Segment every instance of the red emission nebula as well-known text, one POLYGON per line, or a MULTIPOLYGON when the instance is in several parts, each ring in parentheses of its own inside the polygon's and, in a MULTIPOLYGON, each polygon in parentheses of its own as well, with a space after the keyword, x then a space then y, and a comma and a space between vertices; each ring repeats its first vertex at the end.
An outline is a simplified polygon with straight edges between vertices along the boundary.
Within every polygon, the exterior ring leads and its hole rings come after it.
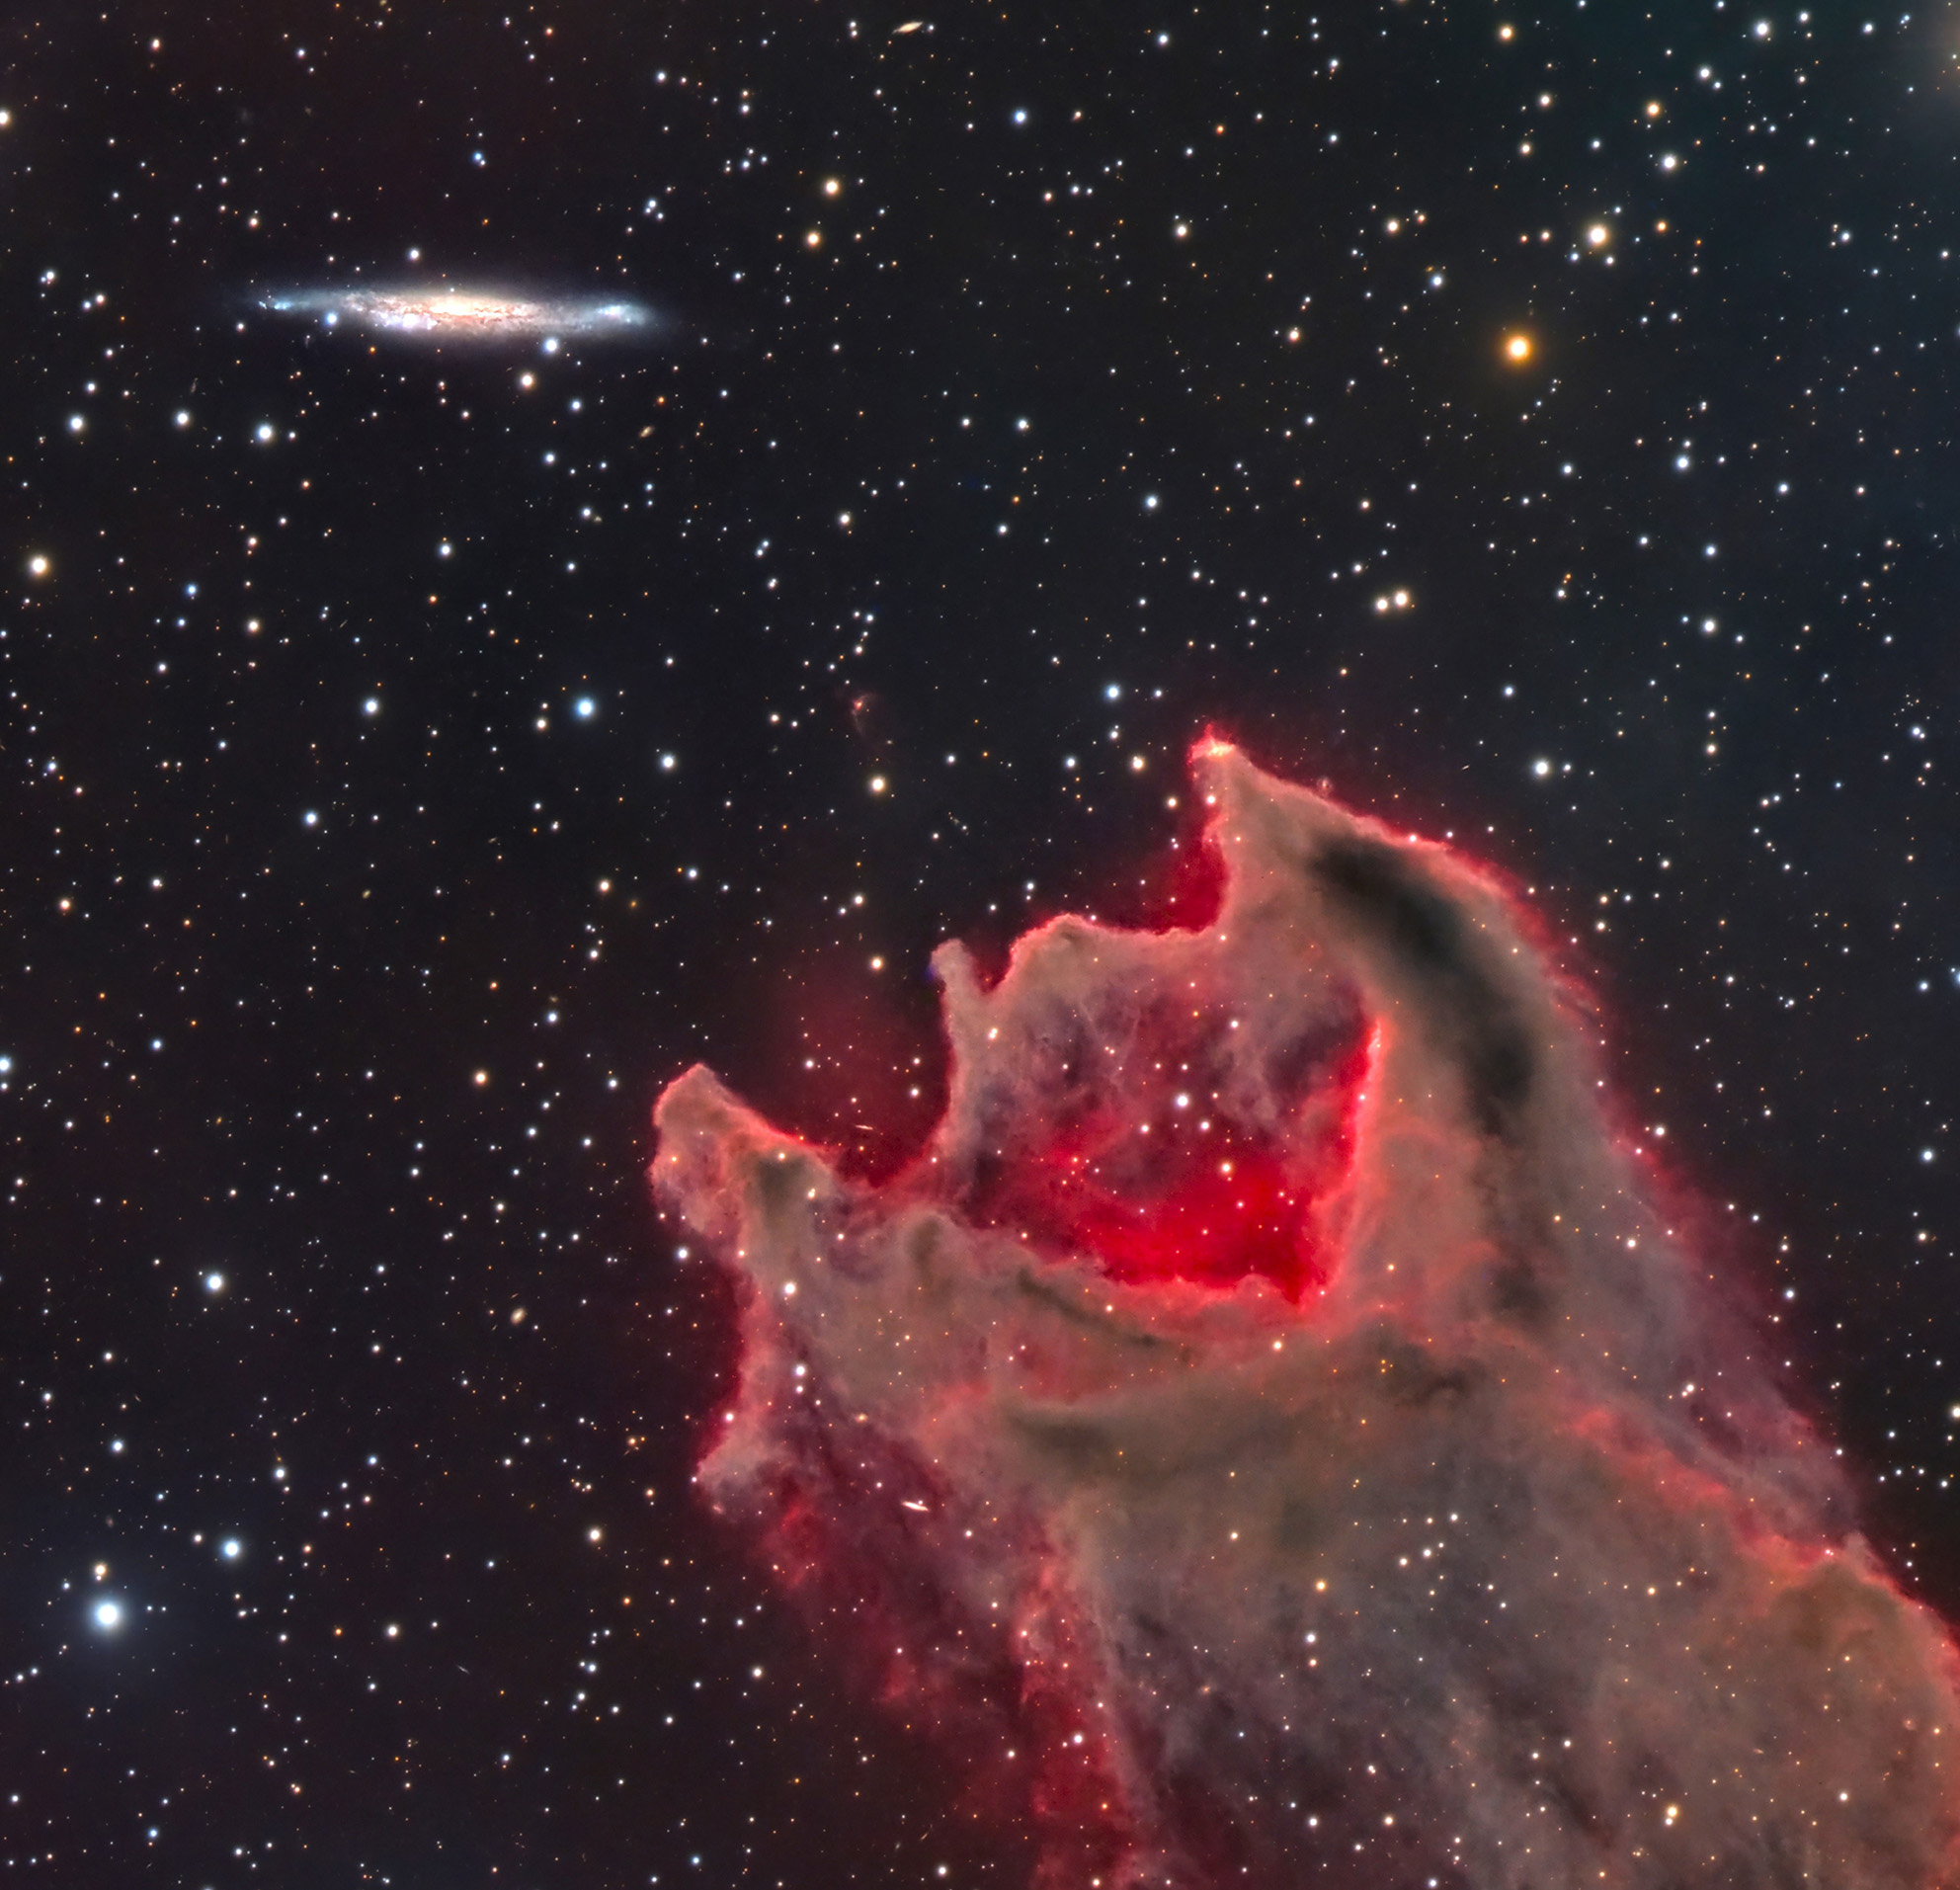
POLYGON ((957 944, 937 954, 951 1063, 946 1112, 925 1152, 889 1182, 851 1180, 825 1151, 772 1127, 697 1066, 659 1100, 655 1189, 739 1281, 740 1386, 697 1478, 875 1693, 946 1742, 974 1803, 1036 1834, 1042 1885, 1699 1886, 1923 1890, 1960 1881, 1960 1663, 1940 1621, 1895 1589, 1858 1532, 1847 1485, 1612 1129, 1590 1022, 1496 884, 1444 851, 1391 834, 1207 741, 1192 758, 1225 886, 1204 929, 1132 933, 1063 917, 1024 937, 990 989, 957 944))

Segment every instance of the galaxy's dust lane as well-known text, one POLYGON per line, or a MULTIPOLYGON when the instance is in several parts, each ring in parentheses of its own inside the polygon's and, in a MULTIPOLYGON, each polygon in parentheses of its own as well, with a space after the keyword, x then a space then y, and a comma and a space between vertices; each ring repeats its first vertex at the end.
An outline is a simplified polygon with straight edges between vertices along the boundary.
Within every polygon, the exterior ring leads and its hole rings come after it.
POLYGON ((1129 933, 1063 918, 1026 937, 991 990, 957 945, 938 955, 952 1061, 948 1109, 927 1154, 887 1186, 855 1184, 821 1151, 771 1127, 697 1066, 661 1097, 653 1177, 663 1201, 710 1244, 743 1287, 741 1386, 699 1480, 884 1691, 968 1756, 976 1792, 1042 1829, 1045 1882, 1558 1886, 1798 1886, 1914 1890, 1959 1881, 1953 1746, 1960 1672, 1942 1624, 1896 1590, 1860 1536, 1842 1479, 1610 1126, 1592 1025, 1493 883, 1442 851, 1401 839, 1208 743, 1193 758, 1227 879, 1217 919, 1200 932, 1129 933))

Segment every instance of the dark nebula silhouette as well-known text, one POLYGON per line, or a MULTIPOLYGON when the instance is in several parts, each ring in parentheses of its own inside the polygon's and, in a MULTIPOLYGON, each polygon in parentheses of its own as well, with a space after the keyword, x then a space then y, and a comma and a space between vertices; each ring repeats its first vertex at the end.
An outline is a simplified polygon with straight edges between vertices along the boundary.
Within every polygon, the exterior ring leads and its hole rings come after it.
POLYGON ((1225 881, 1217 916, 1202 931, 1123 932, 1064 917, 1025 937, 991 990, 956 944, 938 954, 951 1057, 949 1107, 928 1150, 886 1185, 851 1182, 823 1152, 771 1127, 696 1067, 660 1099, 655 1187, 741 1281, 740 1389, 698 1475, 711 1502, 756 1530, 767 1559, 865 1681, 963 1759, 976 1802, 1039 1831, 1042 1881, 1058 1885, 1341 1882, 1498 1886, 1928 1886, 1960 1882, 1959 1667, 1943 1625, 1894 1588, 1859 1535, 1845 1484, 1615 1131, 1584 1004, 1549 969, 1500 888, 1447 853, 1394 836, 1208 742, 1193 757, 1225 881))

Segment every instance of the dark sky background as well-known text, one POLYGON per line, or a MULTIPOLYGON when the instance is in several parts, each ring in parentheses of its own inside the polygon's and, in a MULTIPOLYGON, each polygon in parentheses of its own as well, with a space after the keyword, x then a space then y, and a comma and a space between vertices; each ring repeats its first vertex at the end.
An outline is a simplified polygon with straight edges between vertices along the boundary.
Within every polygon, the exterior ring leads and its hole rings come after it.
POLYGON ((858 1700, 688 1485, 733 1365, 727 1292, 658 1222, 644 1181, 652 1098, 696 1057, 778 1117, 884 1170, 931 1127, 944 1080, 926 953, 955 933, 995 956, 1031 918, 1174 913, 1187 743, 1213 722, 1262 762, 1495 865, 1598 1001, 1623 1110, 1704 1201, 1709 1258, 1770 1326, 1868 1494, 1871 1533, 1909 1591, 1960 1609, 1954 1496, 1954 792, 1960 27, 1954 12, 1444 5, 852 9, 218 3, 12 13, 0 75, 5 953, 0 955, 0 1259, 14 1448, 0 1530, 0 1873, 20 1882, 831 1885, 1026 1880, 1025 1838, 975 1822, 919 1730, 858 1700), (643 300, 659 327, 630 343, 434 347, 266 312, 278 288, 478 286, 643 300))

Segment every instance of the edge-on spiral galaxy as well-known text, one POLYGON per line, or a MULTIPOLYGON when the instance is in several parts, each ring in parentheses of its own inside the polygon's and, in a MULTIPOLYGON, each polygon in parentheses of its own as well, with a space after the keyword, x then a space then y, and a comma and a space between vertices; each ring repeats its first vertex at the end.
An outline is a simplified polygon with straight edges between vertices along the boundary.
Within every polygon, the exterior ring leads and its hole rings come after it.
POLYGON ((1534 1886, 1929 1886, 1959 1882, 1955 1648, 1938 1619, 1897 1590, 1859 1534, 1846 1484, 1613 1122, 1592 1024, 1496 884, 1446 852, 1391 834, 1207 741, 1192 761, 1225 889, 1202 930, 1132 933, 1063 917, 1024 937, 990 989, 957 944, 937 954, 951 1060, 947 1109, 928 1148, 893 1181, 854 1182, 821 1150, 770 1126, 697 1066, 659 1099, 655 1189, 736 1275, 741 1306, 739 1386, 698 1478, 870 1687, 961 1756, 975 1802, 1037 1830, 1046 1884, 1534 1886))
POLYGON ((586 297, 542 298, 482 289, 452 288, 335 288, 295 290, 264 296, 260 304, 271 313, 316 317, 328 328, 345 323, 371 332, 407 339, 500 341, 558 337, 568 339, 619 338, 644 333, 655 324, 646 306, 630 299, 586 297))

